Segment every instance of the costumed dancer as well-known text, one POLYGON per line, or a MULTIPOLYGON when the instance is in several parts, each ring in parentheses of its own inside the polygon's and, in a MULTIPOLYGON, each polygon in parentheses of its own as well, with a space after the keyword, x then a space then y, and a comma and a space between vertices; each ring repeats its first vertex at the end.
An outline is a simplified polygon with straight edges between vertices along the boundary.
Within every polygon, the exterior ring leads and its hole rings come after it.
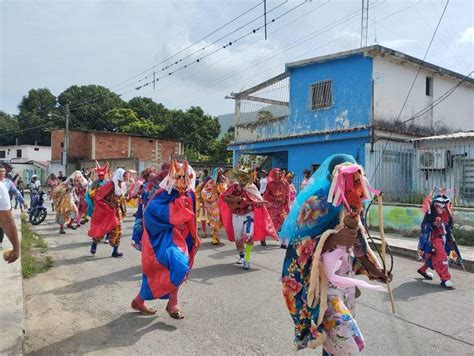
POLYGON ((80 175, 82 178, 82 173, 79 171, 75 171, 72 175, 58 185, 51 193, 51 198, 54 202, 56 214, 56 223, 60 225, 60 234, 65 234, 64 226, 67 224, 67 227, 73 230, 77 230, 73 225, 77 212, 77 208, 74 202, 73 193, 75 185, 75 177, 80 175))
MULTIPOLYGON (((355 300, 359 287, 378 290, 380 286, 375 286, 363 281, 350 278, 355 274, 365 274, 371 279, 384 279, 384 273, 366 240, 366 232, 361 221, 362 201, 368 198, 369 185, 363 174, 363 170, 350 155, 333 155, 324 161, 312 177, 313 181, 298 194, 287 219, 283 225, 280 235, 290 239, 283 266, 282 281, 283 296, 295 325, 294 337, 294 345, 297 350, 308 347, 313 348, 323 345, 323 354, 346 355, 360 352, 364 347, 364 341, 354 316, 355 300)), ((387 279, 392 280, 389 273, 387 279)))
POLYGON ((96 167, 93 169, 94 177, 93 181, 89 183, 87 191, 85 195, 85 199, 88 206, 87 215, 92 218, 94 207, 94 199, 96 191, 101 187, 108 181, 109 169, 109 165, 108 161, 102 168, 96 160, 96 167))
POLYGON ((74 185, 72 193, 73 198, 76 208, 76 228, 81 226, 83 216, 87 215, 88 205, 85 199, 85 195, 88 187, 88 182, 81 171, 75 171, 74 181, 74 185))
POLYGON ((278 240, 277 234, 274 227, 269 213, 264 205, 264 201, 258 189, 252 182, 252 178, 249 172, 240 169, 236 169, 231 172, 231 176, 236 180, 221 196, 219 200, 219 206, 223 222, 229 241, 235 242, 237 250, 239 254, 238 264, 242 264, 243 268, 246 270, 250 269, 250 257, 253 247, 254 241, 262 241, 268 236, 278 240))
POLYGON ((126 202, 125 195, 127 191, 126 182, 126 173, 124 169, 119 168, 114 171, 112 180, 107 182, 95 192, 94 199, 94 209, 91 220, 88 236, 92 238, 92 242, 90 250, 91 254, 95 255, 97 249, 97 245, 107 233, 108 237, 109 245, 113 248, 112 257, 120 257, 124 256, 118 250, 122 233, 122 222, 126 212, 126 202))
POLYGON ((170 164, 168 163, 163 163, 158 173, 154 167, 148 167, 141 173, 141 177, 138 181, 131 193, 132 196, 139 196, 139 201, 137 210, 135 214, 135 222, 134 224, 131 243, 134 248, 141 251, 141 243, 143 232, 143 210, 149 200, 158 189, 160 189, 160 184, 164 178, 168 175, 170 164))
MULTIPOLYGON (((279 232, 284 221, 288 213, 289 207, 289 185, 282 175, 282 172, 278 167, 271 170, 267 179, 267 186, 264 194, 263 195, 264 200, 269 202, 267 208, 273 222, 276 231, 279 232)), ((265 245, 265 240, 262 240, 262 245, 265 245)))
POLYGON ((202 190, 208 181, 212 178, 208 176, 208 171, 204 170, 202 175, 203 175, 202 179, 201 179, 199 184, 195 187, 196 205, 196 209, 197 223, 201 225, 202 233, 201 238, 207 238, 207 226, 209 222, 209 212, 206 208, 204 201, 201 197, 202 190))
POLYGON ((166 310, 171 317, 177 319, 185 318, 178 305, 178 291, 181 285, 186 279, 193 265, 195 255, 200 244, 200 240, 197 233, 194 192, 195 178, 195 172, 185 161, 181 164, 172 160, 167 177, 161 182, 160 187, 150 198, 143 211, 144 228, 142 240, 142 268, 143 272, 142 285, 139 293, 132 302, 131 307, 145 315, 155 314, 156 310, 146 306, 144 300, 169 299, 166 310))
POLYGON ((452 204, 444 189, 436 188, 433 194, 425 198, 422 209, 425 215, 421 225, 421 230, 419 243, 418 247, 419 255, 424 261, 423 266, 416 271, 427 280, 433 280, 433 274, 427 270, 430 268, 435 270, 441 280, 440 286, 447 289, 453 289, 453 285, 451 279, 451 275, 449 271, 449 260, 452 260, 459 265, 463 265, 461 257, 452 232, 453 223, 452 210, 452 204))
POLYGON ((219 230, 222 226, 219 206, 218 202, 219 196, 227 190, 227 182, 222 168, 214 168, 210 179, 205 184, 201 191, 201 198, 204 203, 204 209, 208 212, 211 231, 212 245, 218 245, 220 242, 218 235, 219 230))

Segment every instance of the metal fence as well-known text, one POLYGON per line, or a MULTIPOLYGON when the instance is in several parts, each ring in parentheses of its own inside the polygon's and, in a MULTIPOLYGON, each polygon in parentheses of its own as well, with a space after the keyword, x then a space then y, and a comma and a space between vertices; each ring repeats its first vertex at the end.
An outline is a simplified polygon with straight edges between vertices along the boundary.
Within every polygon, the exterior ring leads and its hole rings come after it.
POLYGON ((413 142, 399 142, 379 141, 374 144, 366 144, 365 157, 366 174, 373 187, 383 190, 386 201, 404 203, 421 204, 424 197, 436 187, 442 187, 447 189, 449 195, 457 206, 474 207, 474 142, 470 141, 456 142, 448 140, 421 140, 413 142))

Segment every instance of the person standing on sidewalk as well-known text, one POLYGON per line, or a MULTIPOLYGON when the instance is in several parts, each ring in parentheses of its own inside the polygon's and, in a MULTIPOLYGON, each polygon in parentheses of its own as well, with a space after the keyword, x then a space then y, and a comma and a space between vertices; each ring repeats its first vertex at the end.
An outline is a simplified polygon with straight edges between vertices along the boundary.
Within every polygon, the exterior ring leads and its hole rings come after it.
MULTIPOLYGON (((11 211, 11 207, 9 191, 7 187, 3 181, 0 181, 0 250, 1 248, 1 241, 3 241, 3 236, 5 232, 7 236, 11 243, 12 243, 13 249, 6 257, 6 262, 11 263, 15 262, 19 258, 20 252, 20 244, 16 227, 13 216, 11 211)), ((3 174, 7 173, 2 166, 1 171, 3 168, 3 174)))
MULTIPOLYGON (((6 169, 2 166, 0 166, 0 183, 2 183, 2 187, 7 191, 8 198, 7 196, 8 202, 8 210, 12 209, 11 208, 11 202, 10 198, 13 194, 17 200, 18 199, 19 199, 21 206, 22 204, 26 210, 28 208, 27 207, 24 201, 23 197, 14 184, 11 180, 6 177, 6 169)), ((4 232, 0 226, 0 249, 2 249, 2 245, 4 236, 4 232)), ((5 207, 6 205, 4 206, 5 210, 7 210, 5 207)), ((7 235, 8 237, 8 232, 7 235)))

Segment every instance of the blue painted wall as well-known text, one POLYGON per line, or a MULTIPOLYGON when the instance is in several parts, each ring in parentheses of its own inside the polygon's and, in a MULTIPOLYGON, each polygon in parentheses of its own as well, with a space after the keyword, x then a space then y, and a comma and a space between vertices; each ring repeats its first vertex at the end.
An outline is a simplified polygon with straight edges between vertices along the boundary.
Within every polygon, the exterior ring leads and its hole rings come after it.
POLYGON ((288 136, 321 131, 329 131, 369 125, 371 118, 372 96, 372 79, 373 61, 372 57, 364 57, 360 55, 354 55, 349 57, 338 59, 332 61, 287 69, 290 73, 290 115, 284 120, 260 126, 253 129, 259 139, 288 136), (310 85, 328 79, 332 79, 332 91, 333 103, 331 107, 327 109, 310 110, 309 95, 310 85))

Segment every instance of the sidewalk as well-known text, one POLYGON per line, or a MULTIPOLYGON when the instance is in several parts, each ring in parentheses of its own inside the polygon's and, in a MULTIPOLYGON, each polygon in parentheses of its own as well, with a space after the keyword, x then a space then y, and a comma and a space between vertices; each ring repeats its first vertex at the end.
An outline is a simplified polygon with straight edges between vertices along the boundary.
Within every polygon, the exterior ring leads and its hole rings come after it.
MULTIPOLYGON (((404 237, 400 235, 392 233, 385 233, 386 240, 391 249, 392 253, 397 255, 411 258, 417 260, 418 255, 417 254, 418 238, 412 238, 404 237)), ((474 246, 458 246, 460 251, 463 258, 464 264, 466 271, 470 272, 474 272, 474 246)), ((378 238, 380 237, 379 233, 375 231, 371 231, 371 235, 378 238)), ((454 265, 450 265, 450 267, 459 267, 454 265)), ((377 245, 380 246, 380 244, 376 242, 377 245)))
MULTIPOLYGON (((0 337, 0 355, 23 355, 24 325, 23 292, 23 285, 21 263, 21 258, 12 264, 8 264, 0 257, 0 337)), ((19 210, 13 210, 20 240, 21 242, 21 219, 19 210)), ((3 249, 11 248, 10 240, 5 236, 3 244, 3 249)), ((2 257, 4 251, 0 251, 2 257)))

